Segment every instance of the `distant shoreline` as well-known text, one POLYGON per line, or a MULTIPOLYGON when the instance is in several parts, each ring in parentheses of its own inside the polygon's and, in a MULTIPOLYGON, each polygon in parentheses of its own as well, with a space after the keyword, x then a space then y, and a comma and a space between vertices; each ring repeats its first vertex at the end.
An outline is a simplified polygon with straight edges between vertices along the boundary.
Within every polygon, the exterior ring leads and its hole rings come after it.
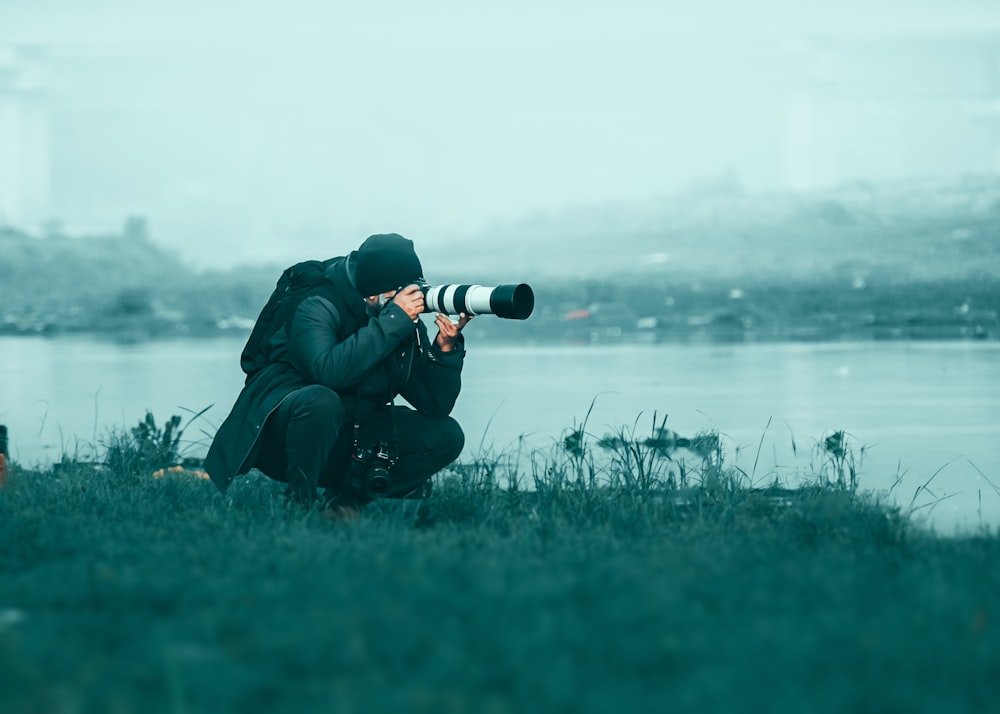
MULTIPOLYGON (((453 253, 449 276, 438 272, 428 278, 443 283, 500 284, 489 276, 499 274, 530 283, 535 294, 535 312, 524 322, 483 316, 467 328, 474 339, 551 344, 820 341, 861 340, 1000 340, 1000 178, 971 181, 844 189, 832 192, 783 197, 711 195, 599 210, 534 220, 498 228, 499 234, 453 253)), ((143 221, 129 221, 119 235, 72 237, 57 233, 37 237, 0 225, 0 282, 5 290, 0 308, 0 336, 87 334, 134 342, 177 337, 204 338, 247 334, 284 266, 249 266, 198 271, 185 264, 171 247, 152 241, 143 221)))
MULTIPOLYGON (((470 339, 511 343, 572 344, 717 342, 722 343, 919 340, 994 341, 1000 339, 1000 282, 979 275, 973 279, 897 282, 884 278, 860 286, 833 277, 781 282, 772 277, 749 280, 683 280, 553 281, 535 285, 536 305, 534 313, 524 322, 482 314, 467 328, 470 339)), ((215 284, 201 296, 175 291, 150 294, 139 290, 123 291, 112 304, 68 308, 56 300, 25 315, 11 309, 0 315, 0 337, 88 335, 129 342, 182 338, 247 337, 271 287, 249 289, 246 285, 215 284)))
MULTIPOLYGON (((838 328, 806 325, 793 325, 763 329, 743 329, 730 325, 716 326, 679 326, 656 329, 626 329, 608 325, 588 327, 577 325, 543 335, 535 333, 521 337, 508 327, 501 336, 489 331, 481 335, 470 329, 468 339, 483 343, 533 346, 699 344, 742 344, 848 342, 1000 342, 1000 330, 973 326, 929 322, 925 324, 883 324, 867 327, 838 328)), ((169 340, 189 340, 193 342, 218 339, 246 340, 250 330, 222 329, 209 330, 161 329, 150 331, 140 324, 113 329, 91 329, 48 327, 39 331, 0 329, 0 338, 57 339, 82 337, 129 344, 148 343, 169 340)))

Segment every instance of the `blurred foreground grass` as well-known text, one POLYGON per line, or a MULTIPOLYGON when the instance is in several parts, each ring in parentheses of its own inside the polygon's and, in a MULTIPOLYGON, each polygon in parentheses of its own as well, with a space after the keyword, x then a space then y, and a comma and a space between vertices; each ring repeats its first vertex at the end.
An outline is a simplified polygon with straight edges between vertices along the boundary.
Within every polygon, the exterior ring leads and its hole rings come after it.
POLYGON ((919 529, 900 510, 850 486, 855 474, 841 443, 826 441, 828 458, 808 485, 796 489, 752 488, 745 474, 728 471, 710 434, 685 445, 702 459, 689 471, 666 450, 667 431, 641 442, 625 432, 600 442, 610 456, 597 460, 582 428, 572 432, 547 455, 534 455, 513 486, 500 479, 510 454, 482 455, 439 476, 428 502, 376 502, 354 522, 334 522, 284 504, 280 486, 259 475, 238 480, 227 497, 186 470, 153 479, 148 458, 127 451, 150 437, 139 429, 114 440, 105 464, 66 463, 38 472, 14 465, 0 497, 0 712, 366 711, 425 712, 778 711, 993 711, 1000 663, 1000 536, 992 531, 948 539, 919 529))

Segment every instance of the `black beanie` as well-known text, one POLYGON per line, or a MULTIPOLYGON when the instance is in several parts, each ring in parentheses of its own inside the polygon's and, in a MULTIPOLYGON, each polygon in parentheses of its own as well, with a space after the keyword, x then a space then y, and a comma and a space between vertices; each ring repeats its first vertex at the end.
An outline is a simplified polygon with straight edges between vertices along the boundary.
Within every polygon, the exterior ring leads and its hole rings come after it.
POLYGON ((423 271, 414 249, 412 241, 394 233, 370 235, 356 252, 355 280, 358 291, 365 296, 378 295, 407 285, 422 277, 423 271))

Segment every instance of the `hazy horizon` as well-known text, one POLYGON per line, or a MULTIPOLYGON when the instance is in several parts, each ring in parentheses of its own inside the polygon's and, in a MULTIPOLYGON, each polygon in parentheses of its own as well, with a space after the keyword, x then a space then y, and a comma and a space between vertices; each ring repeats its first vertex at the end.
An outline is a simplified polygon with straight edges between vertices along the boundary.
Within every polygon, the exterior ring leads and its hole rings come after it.
POLYGON ((461 3, 374 3, 347 9, 314 2, 263 4, 173 2, 158 7, 102 0, 84 5, 46 0, 0 9, 0 165, 0 221, 27 228, 58 222, 70 231, 117 231, 130 214, 147 218, 154 241, 173 247, 194 264, 280 260, 348 245, 373 232, 398 231, 430 247, 452 246, 499 223, 576 206, 671 194, 693 183, 727 177, 749 191, 809 191, 856 180, 882 181, 998 172, 1000 163, 1000 15, 988 2, 859 4, 713 2, 693 9, 669 3, 552 3, 477 9, 461 3))

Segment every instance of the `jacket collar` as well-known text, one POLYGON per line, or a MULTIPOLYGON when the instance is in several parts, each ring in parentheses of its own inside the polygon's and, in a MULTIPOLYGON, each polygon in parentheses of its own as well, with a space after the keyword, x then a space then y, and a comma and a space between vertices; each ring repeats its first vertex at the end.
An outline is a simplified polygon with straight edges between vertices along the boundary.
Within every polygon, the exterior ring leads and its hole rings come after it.
POLYGON ((352 270, 356 251, 340 260, 334 261, 326 270, 324 276, 327 281, 333 285, 335 291, 363 325, 368 320, 365 299, 357 289, 352 270))

